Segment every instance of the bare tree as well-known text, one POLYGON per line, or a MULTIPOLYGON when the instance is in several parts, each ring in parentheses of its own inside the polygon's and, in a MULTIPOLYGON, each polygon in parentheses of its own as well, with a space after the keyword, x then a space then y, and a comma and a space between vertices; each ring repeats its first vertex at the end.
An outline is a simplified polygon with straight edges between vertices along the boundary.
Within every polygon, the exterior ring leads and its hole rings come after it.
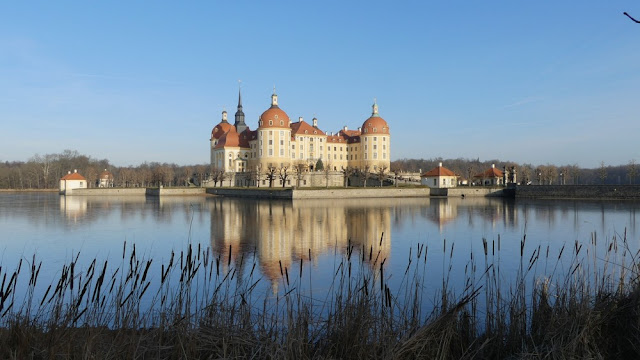
POLYGON ((370 175, 371 166, 370 165, 366 165, 360 170, 360 174, 364 179, 363 183, 363 187, 367 188, 367 181, 370 175))
POLYGON ((629 179, 629 184, 634 184, 635 182, 635 178, 637 175, 637 168, 635 159, 633 159, 629 161, 627 168, 627 175, 629 179))
POLYGON ((290 175, 288 166, 283 166, 278 169, 278 176, 282 183, 282 184, 283 189, 286 185, 286 181, 290 175))
POLYGON ((270 181, 269 182, 269 186, 270 188, 273 187, 273 182, 276 176, 276 172, 277 170, 275 167, 271 166, 269 166, 265 171, 266 180, 270 181))
POLYGON ((358 169, 348 166, 345 169, 344 167, 342 171, 343 173, 343 178, 344 184, 343 182, 344 187, 348 187, 349 183, 349 177, 356 173, 358 169))
POLYGON ((302 162, 297 162, 294 166, 295 175, 296 179, 296 186, 300 188, 300 182, 303 180, 305 172, 307 171, 307 164, 301 161, 302 162))
POLYGON ((380 166, 377 172, 377 176, 381 187, 383 186, 384 179, 386 175, 387 166, 380 166))
POLYGON ((86 168, 84 176, 87 180, 87 187, 94 187, 97 182, 98 174, 99 176, 98 170, 94 167, 93 166, 86 168))
MULTIPOLYGON (((331 170, 331 165, 330 161, 327 165, 322 167, 322 171, 324 172, 325 180, 325 187, 328 188, 329 186, 329 181, 331 170)), ((322 166, 321 160, 319 160, 319 162, 322 166)))
POLYGON ((607 176, 607 169, 604 162, 605 161, 601 161, 601 165, 598 171, 598 175, 600 179, 602 184, 606 184, 605 183, 607 176))

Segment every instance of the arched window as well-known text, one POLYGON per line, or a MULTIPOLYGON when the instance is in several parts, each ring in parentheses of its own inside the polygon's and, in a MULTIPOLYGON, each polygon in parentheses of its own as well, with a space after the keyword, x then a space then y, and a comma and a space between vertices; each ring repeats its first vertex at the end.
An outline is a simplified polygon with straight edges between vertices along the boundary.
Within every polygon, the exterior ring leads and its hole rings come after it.
POLYGON ((272 126, 273 125, 273 121, 271 120, 269 120, 269 125, 272 126))

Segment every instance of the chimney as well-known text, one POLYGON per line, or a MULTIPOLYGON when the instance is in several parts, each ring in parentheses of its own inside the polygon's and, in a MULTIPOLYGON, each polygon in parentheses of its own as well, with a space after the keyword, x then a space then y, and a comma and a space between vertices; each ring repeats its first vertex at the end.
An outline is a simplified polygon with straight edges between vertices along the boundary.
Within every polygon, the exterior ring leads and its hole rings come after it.
POLYGON ((345 130, 345 133, 348 129, 346 125, 345 125, 343 129, 344 132, 345 130))
POLYGON ((313 123, 313 127, 317 127, 317 118, 314 117, 312 121, 313 123))
POLYGON ((303 117, 299 117, 299 122, 303 122, 303 117))
POLYGON ((74 169, 74 173, 77 173, 77 169, 74 169))
POLYGON ((495 168, 495 164, 491 164, 493 165, 490 167, 495 168))
POLYGON ((437 166, 442 167, 442 162, 439 162, 439 165, 437 166))
POLYGON ((361 132, 362 132, 362 128, 360 127, 358 127, 358 131, 361 132))
POLYGON ((68 174, 71 174, 71 171, 68 171, 68 174))

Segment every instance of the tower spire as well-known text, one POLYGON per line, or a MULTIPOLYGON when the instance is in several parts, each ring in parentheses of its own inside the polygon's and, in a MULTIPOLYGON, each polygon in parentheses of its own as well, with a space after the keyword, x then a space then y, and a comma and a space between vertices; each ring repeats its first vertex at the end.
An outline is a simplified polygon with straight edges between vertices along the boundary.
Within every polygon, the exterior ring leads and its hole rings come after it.
POLYGON ((379 115, 378 111, 378 107, 376 98, 374 98, 374 102, 372 106, 372 116, 374 117, 378 117, 379 115))
POLYGON ((278 105, 278 101, 276 92, 276 88, 274 84, 273 91, 273 93, 271 97, 272 101, 271 100, 271 105, 277 107, 278 105))
POLYGON ((238 96, 238 101, 237 110, 235 114, 235 121, 234 125, 236 129, 237 132, 240 133, 244 131, 247 127, 244 119, 245 115, 243 111, 242 101, 241 96, 241 80, 238 80, 239 85, 238 96))
POLYGON ((238 106, 238 110, 241 110, 242 108, 241 90, 241 80, 238 80, 239 86, 239 91, 238 106))

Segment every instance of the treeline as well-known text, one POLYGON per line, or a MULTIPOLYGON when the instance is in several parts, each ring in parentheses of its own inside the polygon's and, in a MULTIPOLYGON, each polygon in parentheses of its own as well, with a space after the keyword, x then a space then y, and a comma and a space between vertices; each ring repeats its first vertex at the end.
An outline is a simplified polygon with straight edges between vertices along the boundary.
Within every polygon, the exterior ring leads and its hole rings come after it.
POLYGON ((135 166, 119 167, 111 165, 108 159, 96 159, 81 154, 74 150, 65 150, 61 153, 41 155, 37 154, 32 157, 26 162, 12 161, 0 162, 0 188, 9 189, 53 189, 59 187, 59 179, 70 171, 76 170, 86 178, 89 187, 97 186, 100 173, 107 169, 114 177, 114 187, 142 187, 163 185, 168 186, 185 186, 193 184, 199 184, 209 173, 209 165, 193 165, 181 166, 174 164, 151 162, 135 166))
MULTIPOLYGON (((114 187, 180 186, 199 185, 211 175, 214 180, 223 181, 224 175, 210 168, 209 164, 189 165, 180 165, 154 162, 141 164, 137 166, 118 167, 113 165, 106 159, 97 159, 81 154, 74 150, 65 150, 58 154, 35 155, 26 162, 15 161, 0 162, 0 188, 9 189, 53 189, 58 187, 59 179, 70 171, 78 170, 87 180, 89 187, 97 186, 100 173, 107 169, 114 175, 114 187)), ((574 164, 558 166, 550 164, 538 165, 497 160, 466 159, 462 158, 452 159, 433 158, 431 159, 402 159, 391 162, 391 171, 414 172, 426 172, 437 166, 440 162, 463 179, 471 179, 476 175, 488 169, 493 164, 499 169, 516 167, 518 183, 545 184, 613 184, 638 184, 638 167, 634 159, 623 165, 608 165, 602 162, 599 168, 581 168, 574 164)))
POLYGON ((577 164, 560 165, 546 164, 536 165, 525 163, 521 164, 509 161, 493 160, 480 161, 479 159, 466 159, 462 158, 452 159, 433 158, 431 159, 402 159, 391 162, 391 169, 395 171, 418 172, 423 173, 432 169, 442 162, 443 166, 451 170, 464 179, 471 179, 476 175, 488 169, 494 164, 498 170, 503 170, 505 166, 509 169, 515 166, 518 183, 524 183, 554 185, 562 184, 567 185, 608 184, 612 185, 625 184, 638 184, 638 166, 634 160, 629 161, 626 165, 608 165, 603 162, 598 168, 580 168, 577 164))

